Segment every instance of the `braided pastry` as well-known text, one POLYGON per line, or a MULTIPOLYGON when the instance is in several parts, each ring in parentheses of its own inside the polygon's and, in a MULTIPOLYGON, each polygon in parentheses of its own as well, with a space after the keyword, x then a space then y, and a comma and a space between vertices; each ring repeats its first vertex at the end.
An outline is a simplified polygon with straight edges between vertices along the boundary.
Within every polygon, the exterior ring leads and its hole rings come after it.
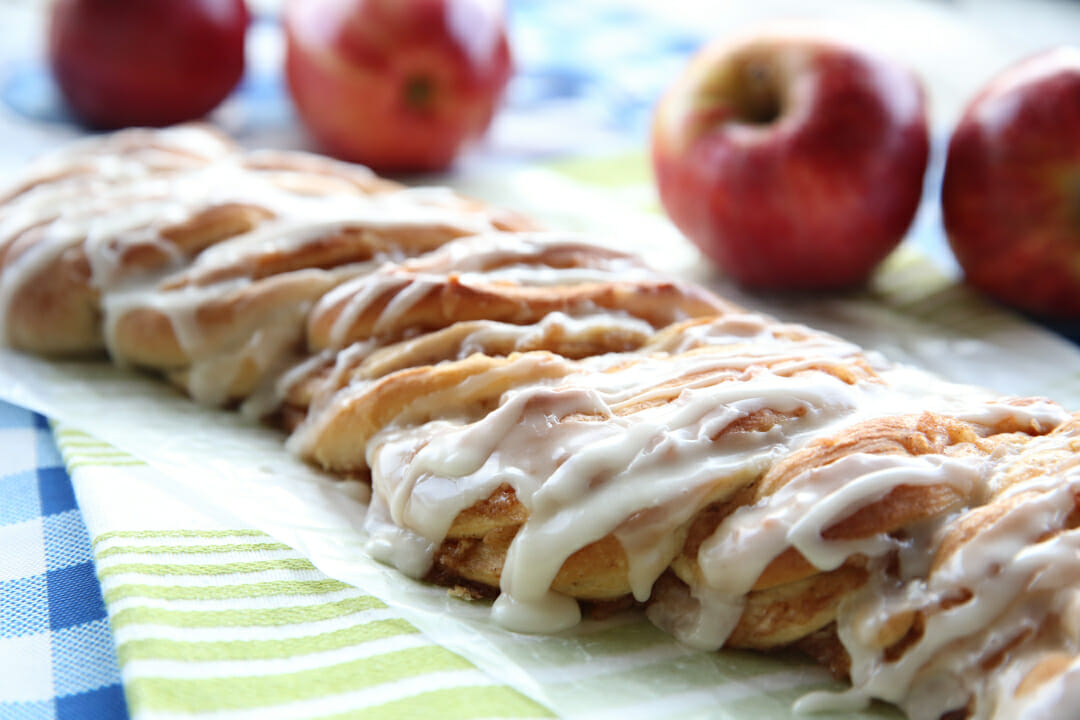
POLYGON ((39 162, 4 198, 0 211, 0 334, 13 347, 47 354, 86 354, 107 349, 116 362, 159 370, 180 382, 200 401, 216 404, 246 397, 301 348, 307 308, 329 289, 388 260, 424 253, 454 238, 486 231, 529 227, 523 219, 439 189, 410 189, 376 177, 364 169, 300 153, 264 151, 244 152, 206 128, 188 126, 160 131, 130 130, 86 141, 39 162))
POLYGON ((836 337, 746 311, 698 287, 656 273, 631 256, 562 235, 535 232, 525 220, 443 191, 403 188, 358 169, 299 153, 242 152, 209 130, 187 127, 161 131, 128 131, 86 142, 34 166, 0 203, 0 335, 8 345, 42 354, 109 352, 115 361, 159 371, 203 403, 235 403, 287 430, 289 449, 333 474, 370 477, 373 498, 365 520, 372 556, 467 595, 494 597, 493 616, 512 629, 544 632, 574 625, 585 607, 643 606, 652 620, 695 648, 800 648, 852 681, 844 697, 810 695, 799 702, 806 708, 853 706, 878 698, 898 704, 913 718, 1062 717, 1080 709, 1080 418, 1040 398, 1005 398, 894 366, 836 337))

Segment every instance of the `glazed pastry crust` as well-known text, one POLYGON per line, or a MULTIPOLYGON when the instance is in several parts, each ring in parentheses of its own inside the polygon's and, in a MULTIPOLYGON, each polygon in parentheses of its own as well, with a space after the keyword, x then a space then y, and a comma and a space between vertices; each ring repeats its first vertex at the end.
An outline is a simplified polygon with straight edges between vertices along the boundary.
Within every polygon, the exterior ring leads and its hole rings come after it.
POLYGON ((186 126, 160 131, 130 130, 92 139, 42 160, 5 194, 0 210, 0 330, 11 347, 50 355, 88 355, 107 351, 116 362, 160 370, 203 402, 218 403, 242 400, 267 381, 266 372, 305 352, 303 332, 307 309, 332 287, 386 262, 428 252, 455 238, 481 231, 526 230, 533 225, 522 217, 449 192, 422 192, 377 177, 366 169, 302 153, 242 150, 209 128, 186 126), (253 334, 270 332, 274 337, 247 348, 253 334), (206 387, 208 375, 224 376, 213 388, 206 387))
POLYGON ((701 287, 656 272, 631 255, 565 235, 539 232, 527 218, 440 189, 403 187, 360 168, 301 153, 243 150, 208 128, 184 127, 160 131, 131 130, 86 141, 38 163, 0 197, 0 338, 11 347, 48 355, 110 354, 114 361, 156 371, 205 404, 232 405, 286 430, 290 451, 332 474, 370 478, 373 500, 365 520, 374 553, 461 595, 495 597, 494 611, 511 627, 561 629, 578 619, 576 601, 603 609, 642 605, 653 620, 696 647, 800 648, 851 682, 857 696, 895 701, 913 717, 1064 716, 1080 708, 1070 689, 1080 682, 1080 418, 1043 399, 1000 397, 898 368, 832 335, 744 310, 701 287))

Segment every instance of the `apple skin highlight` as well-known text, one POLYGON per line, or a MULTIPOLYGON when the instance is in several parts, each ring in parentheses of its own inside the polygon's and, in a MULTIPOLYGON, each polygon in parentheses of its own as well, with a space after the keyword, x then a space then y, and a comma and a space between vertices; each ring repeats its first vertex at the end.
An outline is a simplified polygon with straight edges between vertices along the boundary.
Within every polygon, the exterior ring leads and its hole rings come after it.
POLYGON ((966 107, 949 142, 942 192, 943 217, 950 244, 969 284, 1003 303, 1043 318, 1080 319, 1080 49, 1064 47, 1043 52, 1014 64, 990 80, 966 107))
POLYGON ((872 53, 828 39, 788 34, 759 34, 751 38, 709 45, 698 54, 657 105, 652 137, 652 159, 661 201, 674 224, 725 272, 746 288, 774 290, 831 290, 860 285, 903 238, 920 203, 929 150, 929 133, 924 91, 917 77, 900 65, 872 53))

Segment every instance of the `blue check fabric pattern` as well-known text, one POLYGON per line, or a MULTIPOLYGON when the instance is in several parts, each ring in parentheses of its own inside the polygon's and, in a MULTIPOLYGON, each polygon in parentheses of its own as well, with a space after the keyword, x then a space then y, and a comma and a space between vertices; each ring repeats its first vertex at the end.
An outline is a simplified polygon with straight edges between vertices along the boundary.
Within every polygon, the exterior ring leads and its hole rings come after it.
POLYGON ((44 417, 0 401, 0 720, 120 720, 128 717, 117 664, 115 647, 92 559, 91 547, 70 479, 44 417))

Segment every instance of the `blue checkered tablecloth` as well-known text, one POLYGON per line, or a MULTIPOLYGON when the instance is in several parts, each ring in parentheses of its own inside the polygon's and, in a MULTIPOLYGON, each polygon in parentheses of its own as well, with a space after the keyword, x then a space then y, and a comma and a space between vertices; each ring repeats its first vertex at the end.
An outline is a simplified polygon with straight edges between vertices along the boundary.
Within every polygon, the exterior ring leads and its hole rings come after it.
POLYGON ((45 417, 0 401, 0 621, 0 658, 23 660, 0 669, 0 717, 4 720, 36 720, 40 718, 83 720, 127 718, 127 711, 106 611, 92 559, 87 532, 76 503, 72 484, 55 444, 45 417))

